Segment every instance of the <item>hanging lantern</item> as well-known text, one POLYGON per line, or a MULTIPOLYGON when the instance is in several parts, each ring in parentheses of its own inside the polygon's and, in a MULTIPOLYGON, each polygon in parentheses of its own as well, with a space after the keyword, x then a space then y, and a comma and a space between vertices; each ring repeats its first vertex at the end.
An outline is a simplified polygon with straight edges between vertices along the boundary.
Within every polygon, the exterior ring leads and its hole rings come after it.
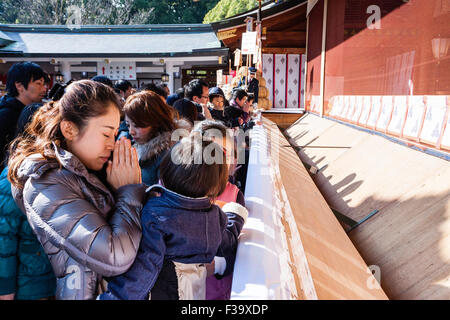
POLYGON ((165 71, 161 76, 161 81, 164 82, 169 82, 169 73, 168 75, 165 71))
POLYGON ((58 83, 63 83, 64 81, 64 76, 58 71, 55 75, 55 81, 58 83))
POLYGON ((436 38, 432 39, 432 48, 433 56, 438 60, 446 56, 447 55, 450 44, 450 39, 448 38, 436 38))

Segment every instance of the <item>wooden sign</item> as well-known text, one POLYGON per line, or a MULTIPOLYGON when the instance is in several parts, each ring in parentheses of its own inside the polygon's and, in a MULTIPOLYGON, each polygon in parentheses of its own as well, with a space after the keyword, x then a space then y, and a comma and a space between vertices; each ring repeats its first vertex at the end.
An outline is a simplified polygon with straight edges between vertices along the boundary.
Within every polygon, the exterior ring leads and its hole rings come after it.
POLYGON ((242 44, 241 48, 242 50, 242 54, 248 55, 252 54, 253 55, 257 53, 256 50, 256 45, 257 33, 255 32, 246 32, 242 34, 242 44))
POLYGON ((136 80, 136 62, 113 62, 107 63, 103 61, 101 62, 97 62, 97 75, 105 76, 112 80, 122 80, 120 79, 129 80, 136 80))
POLYGON ((236 49, 234 53, 235 57, 234 55, 234 66, 236 67, 240 67, 241 59, 241 51, 240 49, 236 49))
POLYGON ((447 113, 445 127, 441 141, 441 148, 443 149, 450 150, 450 104, 447 109, 447 113))
POLYGON ((371 96, 363 96, 362 99, 363 99, 362 106, 363 104, 361 115, 358 121, 358 124, 364 126, 366 126, 371 112, 371 96))
POLYGON ((321 103, 320 102, 320 96, 318 95, 313 95, 311 98, 310 106, 309 111, 318 114, 320 114, 321 103))
POLYGON ((355 111, 355 107, 356 97, 354 96, 349 96, 348 100, 349 106, 348 112, 346 116, 346 119, 350 121, 351 121, 352 118, 355 111))
POLYGON ((403 137, 414 140, 418 140, 419 134, 421 129, 426 108, 424 102, 424 96, 410 96, 409 101, 409 107, 402 134, 403 137))
POLYGON ((332 117, 336 117, 341 113, 343 105, 343 96, 333 96, 330 100, 331 109, 329 115, 332 117))
POLYGON ((334 109, 333 111, 336 102, 337 100, 337 96, 333 96, 329 99, 328 104, 328 109, 329 107, 328 116, 329 116, 333 117, 334 115, 334 109))
POLYGON ((379 118, 376 125, 376 130, 378 131, 385 132, 388 126, 389 122, 390 121, 393 107, 393 97, 391 96, 382 96, 381 103, 381 109, 379 118))
POLYGON ((356 123, 354 124, 358 123, 359 119, 361 116, 363 108, 363 96, 355 96, 355 101, 354 99, 355 107, 355 111, 351 119, 351 122, 356 123))
POLYGON ((375 129, 380 113, 381 109, 381 96, 372 96, 371 103, 371 110, 370 115, 367 122, 367 126, 373 129, 375 129))
POLYGON ((443 126, 447 108, 446 103, 446 96, 440 95, 442 96, 426 96, 426 109, 425 118, 419 140, 421 142, 433 145, 437 144, 439 140, 443 126))
POLYGON ((246 24, 246 32, 253 32, 253 24, 254 18, 252 17, 248 17, 244 20, 246 24))
POLYGON ((347 119, 347 114, 349 109, 350 103, 349 96, 344 96, 343 99, 343 106, 339 115, 338 113, 338 117, 343 120, 347 119))
POLYGON ((216 85, 220 87, 222 84, 223 86, 223 71, 224 70, 220 69, 216 71, 216 77, 217 77, 216 81, 216 85))
POLYGON ((394 105, 392 114, 392 118, 387 129, 387 132, 394 135, 400 136, 402 132, 403 127, 405 123, 408 108, 407 101, 407 96, 394 96, 394 105))

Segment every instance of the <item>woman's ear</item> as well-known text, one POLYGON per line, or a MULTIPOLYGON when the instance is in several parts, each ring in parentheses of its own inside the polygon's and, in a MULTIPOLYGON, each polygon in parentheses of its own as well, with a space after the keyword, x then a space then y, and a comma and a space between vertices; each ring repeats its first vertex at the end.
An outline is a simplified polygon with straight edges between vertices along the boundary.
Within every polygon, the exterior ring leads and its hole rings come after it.
POLYGON ((66 140, 71 141, 78 135, 78 129, 74 123, 70 121, 64 120, 60 122, 60 128, 63 135, 66 140))

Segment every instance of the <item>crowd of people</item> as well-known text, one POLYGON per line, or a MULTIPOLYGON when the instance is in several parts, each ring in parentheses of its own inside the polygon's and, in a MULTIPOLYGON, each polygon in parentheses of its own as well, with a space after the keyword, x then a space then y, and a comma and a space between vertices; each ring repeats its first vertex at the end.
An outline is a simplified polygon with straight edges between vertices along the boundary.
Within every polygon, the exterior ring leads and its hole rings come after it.
POLYGON ((69 299, 82 300, 141 299, 229 299, 238 238, 248 215, 244 196, 249 144, 247 132, 255 125, 251 115, 251 103, 257 96, 237 87, 228 99, 219 87, 209 88, 207 83, 196 78, 172 94, 166 85, 147 84, 137 91, 126 79, 114 82, 103 76, 56 85, 47 93, 50 78, 36 63, 22 62, 12 66, 7 74, 6 93, 0 100, 0 300, 69 299), (238 133, 243 133, 246 139, 238 139, 238 133))

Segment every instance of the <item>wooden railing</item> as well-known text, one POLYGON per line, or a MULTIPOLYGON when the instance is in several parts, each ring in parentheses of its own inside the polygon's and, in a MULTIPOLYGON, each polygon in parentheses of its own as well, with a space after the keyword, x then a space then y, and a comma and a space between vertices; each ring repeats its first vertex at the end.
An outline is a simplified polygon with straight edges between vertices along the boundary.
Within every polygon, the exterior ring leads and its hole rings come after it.
POLYGON ((263 117, 261 126, 255 126, 251 133, 251 146, 245 196, 246 204, 249 209, 249 218, 242 232, 239 242, 233 278, 232 299, 387 299, 387 297, 330 209, 295 152, 273 122, 263 117))

